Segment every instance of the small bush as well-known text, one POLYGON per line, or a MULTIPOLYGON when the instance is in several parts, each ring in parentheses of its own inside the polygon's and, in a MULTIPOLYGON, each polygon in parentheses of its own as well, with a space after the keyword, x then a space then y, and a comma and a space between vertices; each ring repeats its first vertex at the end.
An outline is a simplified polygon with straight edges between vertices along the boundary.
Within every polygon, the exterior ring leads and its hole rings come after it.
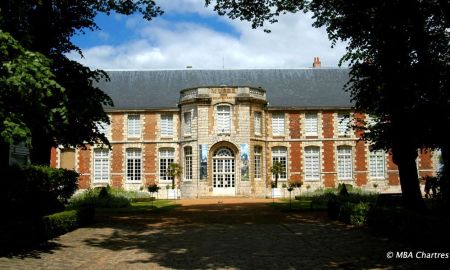
POLYGON ((77 210, 70 210, 61 212, 46 216, 42 217, 43 227, 43 239, 49 239, 64 234, 77 228, 82 225, 86 225, 92 222, 94 217, 94 208, 90 207, 84 207, 77 210))
POLYGON ((105 187, 100 189, 90 189, 82 193, 76 195, 71 198, 67 207, 69 209, 78 209, 84 207, 89 206, 101 208, 118 208, 127 207, 131 205, 132 198, 131 194, 135 194, 136 193, 113 189, 105 187))
POLYGON ((351 193, 347 195, 334 195, 330 196, 327 205, 328 214, 330 218, 339 220, 344 222, 348 224, 359 226, 366 225, 367 223, 369 212, 371 205, 374 205, 377 199, 377 195, 373 194, 351 193))

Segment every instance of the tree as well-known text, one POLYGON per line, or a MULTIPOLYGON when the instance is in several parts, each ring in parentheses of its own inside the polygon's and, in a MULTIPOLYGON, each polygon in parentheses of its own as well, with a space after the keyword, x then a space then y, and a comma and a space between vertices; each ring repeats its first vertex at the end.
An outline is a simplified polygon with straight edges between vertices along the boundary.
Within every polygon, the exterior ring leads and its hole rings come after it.
POLYGON ((47 132, 54 132, 58 129, 58 124, 66 122, 67 116, 67 112, 65 90, 61 85, 56 82, 50 67, 50 60, 41 54, 29 51, 24 48, 9 34, 0 30, 0 90, 0 131, 0 151, 2 154, 1 166, 8 165, 8 158, 4 154, 9 154, 9 145, 14 145, 24 141, 27 145, 31 144, 31 127, 37 124, 44 125, 47 132), (56 99, 61 100, 57 106, 49 107, 45 105, 52 102, 56 99))
MULTIPOLYGON (((50 70, 55 76, 54 80, 65 90, 63 94, 54 93, 52 99, 43 100, 43 106, 50 109, 56 109, 63 105, 66 109, 66 118, 62 121, 55 121, 51 118, 42 122, 27 123, 28 133, 27 137, 31 139, 31 158, 34 163, 48 164, 50 159, 50 148, 59 145, 71 147, 83 147, 87 143, 93 143, 99 140, 105 144, 109 144, 108 139, 99 130, 96 123, 101 122, 110 122, 103 109, 104 105, 113 106, 112 100, 95 85, 97 80, 107 79, 107 74, 99 70, 93 70, 67 58, 66 53, 77 50, 81 55, 81 50, 70 40, 74 34, 82 34, 88 30, 98 30, 94 17, 101 12, 108 14, 113 11, 118 13, 127 15, 137 12, 142 14, 145 19, 149 20, 163 13, 153 0, 82 0, 78 1, 56 0, 2 0, 0 4, 0 29, 9 33, 27 50, 40 53, 50 59, 50 70), (57 126, 57 129, 50 129, 48 125, 57 126)), ((24 107, 32 107, 28 104, 24 104, 24 107)))
POLYGON ((281 162, 275 161, 270 169, 271 173, 275 176, 275 181, 272 186, 272 188, 277 188, 278 186, 278 181, 279 175, 285 172, 285 167, 281 162))
POLYGON ((171 177, 172 179, 172 184, 171 188, 174 189, 175 189, 175 178, 180 177, 182 174, 182 166, 177 163, 171 163, 167 169, 167 175, 171 177))
MULTIPOLYGON (((266 21, 273 23, 279 15, 289 12, 312 11, 315 27, 326 27, 328 35, 333 44, 340 40, 348 42, 347 51, 339 64, 348 61, 350 65, 350 80, 345 89, 350 92, 357 111, 375 116, 378 121, 365 132, 364 138, 372 143, 373 149, 384 149, 392 152, 393 158, 399 169, 401 186, 406 206, 413 209, 423 209, 424 205, 419 188, 416 162, 418 149, 441 148, 446 162, 444 175, 448 183, 449 153, 449 133, 441 128, 450 124, 450 34, 447 30, 450 26, 450 5, 449 1, 429 0, 421 1, 391 0, 379 1, 333 0, 321 1, 317 0, 245 1, 217 0, 214 8, 219 14, 251 21, 253 27, 263 26, 266 21)), ((206 0, 207 5, 212 1, 206 0)))

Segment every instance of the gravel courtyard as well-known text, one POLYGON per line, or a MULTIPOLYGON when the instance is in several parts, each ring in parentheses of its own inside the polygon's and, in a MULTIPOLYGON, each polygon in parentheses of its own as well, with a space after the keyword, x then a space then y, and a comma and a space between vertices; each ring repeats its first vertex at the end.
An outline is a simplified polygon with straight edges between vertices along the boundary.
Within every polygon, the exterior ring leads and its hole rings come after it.
POLYGON ((24 254, 0 258, 0 269, 239 269, 419 269, 415 262, 395 259, 386 259, 386 252, 406 250, 400 244, 373 236, 362 230, 327 220, 324 213, 281 213, 270 206, 271 200, 241 199, 218 199, 186 200, 177 201, 181 206, 169 212, 109 217, 105 217, 91 227, 78 229, 56 239, 47 247, 24 254))

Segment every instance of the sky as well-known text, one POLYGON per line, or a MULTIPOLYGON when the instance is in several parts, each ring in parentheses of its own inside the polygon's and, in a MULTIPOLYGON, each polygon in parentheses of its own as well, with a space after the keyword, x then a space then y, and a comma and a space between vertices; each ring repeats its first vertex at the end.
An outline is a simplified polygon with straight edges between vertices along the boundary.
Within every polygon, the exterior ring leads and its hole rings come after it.
POLYGON ((73 37, 72 41, 83 50, 83 58, 73 51, 68 57, 92 68, 111 69, 184 69, 189 66, 195 69, 234 69, 257 68, 311 68, 314 57, 320 57, 323 67, 337 67, 339 60, 345 52, 345 44, 339 43, 332 49, 325 30, 312 27, 311 15, 301 13, 285 15, 279 18, 279 23, 266 25, 272 32, 267 34, 262 29, 252 29, 250 22, 232 20, 227 17, 220 16, 209 7, 204 7, 204 0, 163 0, 157 2, 166 13, 148 22, 138 15, 127 16, 116 14, 106 15, 101 13, 96 17, 96 21, 101 30, 88 32, 84 35, 77 35, 73 37))

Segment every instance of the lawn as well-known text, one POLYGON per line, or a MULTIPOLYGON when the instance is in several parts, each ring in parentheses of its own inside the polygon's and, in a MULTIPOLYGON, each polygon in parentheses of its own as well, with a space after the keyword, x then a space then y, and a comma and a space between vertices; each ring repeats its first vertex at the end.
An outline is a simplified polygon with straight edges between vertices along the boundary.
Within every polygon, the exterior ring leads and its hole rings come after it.
POLYGON ((278 202, 271 204, 275 208, 281 211, 326 211, 327 207, 326 203, 318 202, 314 202, 309 198, 301 198, 301 200, 297 200, 293 199, 291 201, 291 206, 289 200, 290 199, 282 199, 278 202))
POLYGON ((155 213, 160 213, 169 211, 181 205, 175 203, 177 202, 170 200, 157 200, 152 202, 135 202, 131 203, 131 206, 124 207, 118 208, 96 208, 96 212, 100 214, 134 214, 155 213))

